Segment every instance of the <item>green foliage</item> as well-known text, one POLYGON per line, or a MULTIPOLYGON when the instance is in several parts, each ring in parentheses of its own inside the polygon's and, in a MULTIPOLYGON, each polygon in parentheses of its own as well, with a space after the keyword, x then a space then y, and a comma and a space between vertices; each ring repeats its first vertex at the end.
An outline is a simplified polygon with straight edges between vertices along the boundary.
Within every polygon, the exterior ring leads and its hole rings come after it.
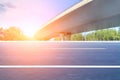
POLYGON ((82 34, 78 33, 80 34, 74 34, 71 36, 71 40, 74 41, 82 41, 83 39, 83 38, 82 34))
POLYGON ((120 27, 119 30, 113 29, 105 29, 92 32, 88 33, 87 35, 77 34, 72 35, 72 36, 71 40, 76 41, 86 40, 87 41, 111 41, 120 40, 120 27))
POLYGON ((19 28, 15 27, 9 27, 11 28, 5 29, 0 28, 0 40, 12 40, 10 41, 19 40, 25 40, 27 38, 25 36, 19 28))

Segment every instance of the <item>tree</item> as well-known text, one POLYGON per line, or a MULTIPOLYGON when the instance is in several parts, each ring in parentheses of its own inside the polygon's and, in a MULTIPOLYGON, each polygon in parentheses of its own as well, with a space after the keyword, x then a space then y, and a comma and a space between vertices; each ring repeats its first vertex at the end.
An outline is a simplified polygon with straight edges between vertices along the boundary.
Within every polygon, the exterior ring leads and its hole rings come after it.
POLYGON ((115 40, 120 40, 120 27, 117 33, 117 30, 113 29, 106 29, 100 30, 93 32, 88 33, 86 36, 86 40, 91 41, 102 41, 100 40, 105 41, 112 40, 110 41, 115 40))
POLYGON ((83 37, 81 33, 77 34, 73 34, 71 37, 71 40, 74 41, 82 41, 83 39, 83 37))
POLYGON ((3 40, 4 39, 4 35, 3 28, 0 28, 0 40, 3 40))
POLYGON ((23 33, 19 28, 15 27, 11 27, 5 30, 4 31, 4 40, 24 40, 25 38, 24 34, 23 33))

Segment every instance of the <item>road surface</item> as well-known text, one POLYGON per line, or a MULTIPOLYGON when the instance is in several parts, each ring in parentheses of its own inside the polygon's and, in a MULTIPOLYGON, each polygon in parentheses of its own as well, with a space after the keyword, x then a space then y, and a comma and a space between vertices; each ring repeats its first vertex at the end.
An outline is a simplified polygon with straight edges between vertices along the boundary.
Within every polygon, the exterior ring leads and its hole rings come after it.
MULTIPOLYGON (((120 42, 38 42, 32 42, 30 41, 26 42, 22 41, 18 42, 13 42, 7 41, 9 42, 0 42, 0 65, 3 66, 17 66, 21 65, 25 66, 29 65, 33 66, 38 65, 44 65, 48 66, 53 65, 76 65, 88 66, 88 65, 107 66, 113 66, 120 65, 120 42)), ((119 75, 120 77, 120 68, 11 68, 7 67, 9 68, 0 68, 0 80, 120 80, 119 75)))

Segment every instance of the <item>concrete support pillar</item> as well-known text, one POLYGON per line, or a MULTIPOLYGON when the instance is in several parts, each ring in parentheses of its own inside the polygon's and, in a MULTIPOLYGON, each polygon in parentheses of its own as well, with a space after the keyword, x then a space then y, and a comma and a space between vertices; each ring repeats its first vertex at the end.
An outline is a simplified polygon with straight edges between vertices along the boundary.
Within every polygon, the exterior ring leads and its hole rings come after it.
POLYGON ((71 33, 69 32, 70 33, 65 33, 65 37, 64 35, 66 41, 70 41, 71 39, 71 33))
POLYGON ((58 35, 60 36, 60 40, 62 41, 66 40, 64 39, 64 35, 65 34, 61 33, 58 35))
POLYGON ((62 32, 59 34, 61 41, 70 41, 71 39, 71 33, 69 32, 62 32))

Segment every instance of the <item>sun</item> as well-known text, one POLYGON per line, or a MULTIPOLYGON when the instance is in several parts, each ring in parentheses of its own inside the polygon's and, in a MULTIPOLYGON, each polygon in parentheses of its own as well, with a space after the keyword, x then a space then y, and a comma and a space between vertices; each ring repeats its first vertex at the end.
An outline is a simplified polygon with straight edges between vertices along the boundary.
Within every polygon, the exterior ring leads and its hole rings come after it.
POLYGON ((24 33, 27 37, 32 38, 34 38, 35 31, 30 30, 26 30, 25 32, 24 30, 24 33))
POLYGON ((33 38, 34 37, 34 33, 32 32, 25 32, 25 35, 30 38, 33 38))
MULTIPOLYGON (((31 26, 29 27, 22 27, 21 30, 22 30, 24 35, 28 38, 34 40, 35 37, 34 36, 38 30, 38 28, 31 26)), ((26 26, 27 26, 27 25, 26 24, 26 26)), ((29 25, 28 24, 28 26, 29 26, 29 25)), ((35 25, 34 24, 34 26, 35 26, 35 25)))

